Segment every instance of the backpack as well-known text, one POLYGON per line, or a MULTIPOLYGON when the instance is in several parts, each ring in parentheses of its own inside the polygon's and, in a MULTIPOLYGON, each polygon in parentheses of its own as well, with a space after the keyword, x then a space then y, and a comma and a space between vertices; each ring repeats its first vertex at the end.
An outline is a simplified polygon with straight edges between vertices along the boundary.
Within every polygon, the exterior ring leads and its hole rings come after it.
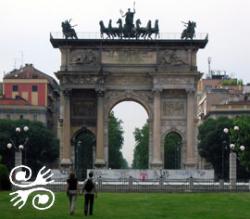
POLYGON ((94 185, 91 179, 88 179, 85 185, 84 190, 87 190, 85 191, 90 192, 94 187, 94 185))

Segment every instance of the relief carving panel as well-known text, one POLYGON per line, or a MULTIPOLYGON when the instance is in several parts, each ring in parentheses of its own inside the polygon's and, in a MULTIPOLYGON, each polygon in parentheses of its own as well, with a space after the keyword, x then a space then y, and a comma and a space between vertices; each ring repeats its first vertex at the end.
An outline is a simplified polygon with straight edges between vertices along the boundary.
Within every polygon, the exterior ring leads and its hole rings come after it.
POLYGON ((184 118, 186 113, 186 105, 184 101, 182 100, 163 100, 162 103, 162 115, 163 117, 174 118, 178 117, 179 118, 184 118))
POLYGON ((170 65, 177 66, 184 65, 188 65, 188 53, 183 50, 180 51, 176 50, 160 50, 158 54, 158 63, 161 65, 170 65))
POLYGON ((94 50, 88 49, 83 50, 77 49, 79 50, 75 50, 71 51, 70 56, 70 64, 77 64, 90 65, 94 65, 98 63, 99 57, 99 52, 94 50))

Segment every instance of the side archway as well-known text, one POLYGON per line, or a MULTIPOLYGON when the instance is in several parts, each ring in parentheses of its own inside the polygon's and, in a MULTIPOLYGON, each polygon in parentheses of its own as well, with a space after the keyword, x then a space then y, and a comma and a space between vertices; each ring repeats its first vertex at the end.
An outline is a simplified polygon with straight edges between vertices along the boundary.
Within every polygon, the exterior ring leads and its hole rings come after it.
POLYGON ((174 131, 170 131, 165 137, 164 142, 164 169, 180 169, 181 167, 181 154, 183 141, 182 136, 178 133, 174 131))
POLYGON ((87 169, 92 169, 94 165, 95 153, 96 138, 93 132, 84 127, 74 133, 73 138, 72 136, 71 142, 74 147, 74 167, 78 180, 82 180, 86 178, 87 169))

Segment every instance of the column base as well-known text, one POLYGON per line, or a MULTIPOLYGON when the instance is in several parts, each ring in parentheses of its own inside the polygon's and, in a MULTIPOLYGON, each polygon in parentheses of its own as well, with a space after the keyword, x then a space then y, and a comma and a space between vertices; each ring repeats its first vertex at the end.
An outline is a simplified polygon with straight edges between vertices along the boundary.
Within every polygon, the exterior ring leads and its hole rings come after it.
POLYGON ((105 161, 102 159, 96 159, 95 162, 95 167, 98 168, 104 168, 105 166, 105 161))
POLYGON ((184 162, 184 168, 187 169, 197 169, 197 163, 192 160, 188 160, 185 164, 184 162))
POLYGON ((63 158, 60 163, 60 165, 63 169, 68 170, 66 169, 70 170, 72 167, 72 161, 70 159, 64 158, 63 158))
POLYGON ((163 166, 162 162, 158 160, 153 160, 155 161, 152 161, 150 165, 152 169, 162 169, 163 167, 163 166))

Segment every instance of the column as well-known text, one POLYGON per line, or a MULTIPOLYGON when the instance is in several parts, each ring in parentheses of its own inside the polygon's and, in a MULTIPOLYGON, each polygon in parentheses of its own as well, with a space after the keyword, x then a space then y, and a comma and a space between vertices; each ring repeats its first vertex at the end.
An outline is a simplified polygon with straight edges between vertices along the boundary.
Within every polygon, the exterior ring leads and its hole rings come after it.
POLYGON ((194 142, 195 134, 194 116, 195 108, 195 94, 194 89, 189 89, 191 90, 187 90, 187 133, 186 131, 187 137, 186 135, 187 140, 186 157, 186 161, 185 166, 187 167, 194 168, 196 164, 195 161, 194 149, 194 145, 195 141, 194 142))
POLYGON ((102 91, 98 91, 97 94, 97 127, 96 146, 96 155, 95 166, 99 168, 103 167, 105 166, 104 153, 104 92, 102 91))
POLYGON ((161 154, 161 120, 160 113, 161 109, 160 96, 160 90, 155 90, 154 93, 154 102, 153 109, 154 107, 153 124, 153 157, 151 165, 152 168, 160 168, 162 167, 161 154))
POLYGON ((61 165, 69 167, 72 163, 71 158, 71 145, 70 136, 71 138, 70 131, 71 126, 70 121, 70 98, 71 90, 64 90, 63 93, 63 133, 63 138, 62 136, 63 144, 63 150, 61 155, 62 157, 61 161, 61 165))

